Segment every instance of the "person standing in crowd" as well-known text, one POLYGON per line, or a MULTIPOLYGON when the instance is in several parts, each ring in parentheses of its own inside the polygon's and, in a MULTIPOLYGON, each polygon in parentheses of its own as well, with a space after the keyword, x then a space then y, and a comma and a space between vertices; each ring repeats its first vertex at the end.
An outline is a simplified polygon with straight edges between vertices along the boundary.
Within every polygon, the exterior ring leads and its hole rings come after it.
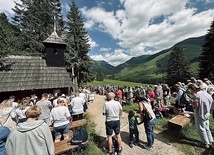
POLYGON ((197 80, 197 84, 201 90, 206 91, 207 91, 208 87, 206 83, 201 80, 197 80))
POLYGON ((149 95, 148 93, 149 97, 149 98, 153 111, 155 109, 154 105, 155 95, 154 90, 153 92, 152 87, 149 87, 148 90, 149 95))
POLYGON ((163 91, 161 85, 155 85, 154 88, 155 98, 158 105, 158 107, 162 107, 163 106, 162 103, 163 95, 163 91))
POLYGON ((57 92, 57 96, 53 101, 53 106, 54 108, 58 105, 57 102, 58 99, 61 98, 62 94, 60 91, 58 94, 57 92))
POLYGON ((15 96, 11 95, 9 98, 10 101, 11 99, 12 103, 12 106, 15 110, 18 106, 18 104, 19 103, 15 102, 15 96))
POLYGON ((102 113, 106 116, 106 123, 105 121, 106 129, 106 133, 108 140, 108 148, 109 154, 113 154, 112 149, 112 136, 114 130, 118 144, 118 148, 119 148, 118 154, 121 154, 122 150, 122 140, 120 134, 120 117, 122 114, 122 108, 121 104, 117 101, 114 100, 115 96, 116 95, 112 92, 108 93, 108 102, 105 103, 103 107, 102 113))
POLYGON ((63 105, 67 107, 68 107, 68 106, 70 103, 69 99, 67 98, 65 94, 62 94, 61 97, 63 99, 65 104, 63 105))
POLYGON ((78 93, 75 93, 75 97, 72 99, 70 104, 72 108, 72 113, 73 121, 74 121, 78 120, 83 119, 83 115, 84 109, 83 110, 84 101, 81 97, 80 98, 78 93))
POLYGON ((167 84, 163 84, 163 99, 164 105, 169 105, 170 103, 170 93, 171 95, 170 90, 167 84))
POLYGON ((207 91, 214 99, 214 86, 211 81, 206 78, 204 78, 204 83, 206 83, 208 87, 207 91))
POLYGON ((142 116, 144 115, 145 109, 143 108, 147 108, 146 109, 151 116, 152 118, 151 120, 147 122, 148 121, 143 120, 144 118, 142 117, 141 120, 141 121, 145 123, 144 124, 145 131, 147 138, 147 147, 144 148, 148 148, 146 149, 151 150, 154 144, 155 135, 154 130, 154 129, 156 122, 156 118, 151 106, 151 105, 148 98, 148 93, 144 98, 140 98, 140 102, 138 102, 139 112, 140 110, 141 116, 142 116))
POLYGON ((55 143, 60 141, 62 136, 62 134, 64 139, 69 139, 69 131, 70 127, 71 117, 70 113, 67 107, 65 106, 64 105, 64 100, 62 99, 58 99, 57 102, 58 106, 52 109, 51 112, 50 116, 50 120, 53 124, 53 126, 55 137, 55 143))
POLYGON ((116 97, 121 105, 122 105, 122 92, 120 88, 119 86, 116 92, 116 97))
POLYGON ((1 132, 0 137, 0 155, 6 155, 6 148, 5 147, 7 138, 10 133, 10 132, 9 128, 8 128, 4 126, 0 126, 0 134, 1 132))
POLYGON ((13 99, 6 99, 8 100, 4 100, 0 105, 0 126, 5 126, 9 128, 11 130, 13 130, 16 126, 17 124, 16 115, 17 117, 15 109, 13 106, 13 99))
POLYGON ((40 120, 44 120, 47 125, 49 126, 51 125, 50 118, 50 112, 52 108, 52 104, 51 103, 48 99, 48 95, 49 94, 46 93, 42 94, 42 96, 41 100, 36 103, 36 105, 40 107, 42 111, 43 112, 39 115, 38 119, 40 120))
POLYGON ((133 99, 134 95, 133 96, 133 91, 132 87, 129 87, 129 101, 131 105, 133 103, 133 99))
POLYGON ((26 111, 27 121, 22 123, 19 123, 17 127, 12 131, 7 140, 6 145, 6 153, 9 155, 54 155, 54 146, 52 137, 51 132, 47 124, 42 120, 38 120, 38 117, 41 113, 41 109, 37 106, 32 106, 26 111))
POLYGON ((176 115, 177 114, 181 111, 182 111, 182 108, 184 108, 184 105, 181 104, 180 99, 182 95, 184 92, 180 86, 179 84, 175 84, 174 86, 176 90, 175 104, 174 107, 173 111, 176 115))
POLYGON ((29 110, 30 106, 28 106, 29 104, 29 100, 24 100, 26 99, 22 100, 21 105, 20 107, 16 109, 16 113, 18 117, 18 123, 21 123, 26 121, 27 119, 26 114, 25 114, 28 108, 29 110))
POLYGON ((135 113, 132 109, 131 111, 130 109, 128 117, 129 125, 129 145, 132 149, 133 147, 133 135, 135 135, 135 144, 138 145, 139 143, 139 133, 137 125, 138 125, 138 121, 136 115, 135 117, 135 113))
POLYGON ((194 84, 190 84, 189 83, 188 88, 190 91, 191 96, 193 96, 193 98, 191 102, 189 102, 193 105, 194 111, 194 115, 196 128, 199 135, 201 139, 201 142, 197 143, 196 144, 203 147, 208 148, 212 145, 213 141, 212 133, 211 133, 209 125, 210 111, 213 101, 212 97, 206 91, 200 90, 200 88, 198 85, 194 84))
POLYGON ((83 99, 84 103, 83 106, 84 110, 83 108, 84 112, 88 109, 88 105, 87 101, 88 101, 87 97, 85 93, 85 89, 82 89, 79 94, 79 97, 83 99))

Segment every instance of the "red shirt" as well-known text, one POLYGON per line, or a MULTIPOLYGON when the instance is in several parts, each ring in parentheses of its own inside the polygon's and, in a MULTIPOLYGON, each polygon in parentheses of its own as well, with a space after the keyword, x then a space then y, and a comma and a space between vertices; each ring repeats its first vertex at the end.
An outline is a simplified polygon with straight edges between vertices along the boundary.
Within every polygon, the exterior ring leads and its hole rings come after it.
POLYGON ((120 90, 119 89, 116 93, 117 98, 122 98, 122 91, 120 90))
POLYGON ((148 93, 150 94, 149 95, 150 101, 154 101, 155 95, 156 94, 152 91, 148 93))

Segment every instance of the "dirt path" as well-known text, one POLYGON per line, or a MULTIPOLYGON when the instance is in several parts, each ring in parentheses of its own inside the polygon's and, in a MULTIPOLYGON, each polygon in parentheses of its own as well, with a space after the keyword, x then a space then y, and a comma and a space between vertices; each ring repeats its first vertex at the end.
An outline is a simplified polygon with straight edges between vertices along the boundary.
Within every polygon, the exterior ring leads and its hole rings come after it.
MULTIPOLYGON (((122 154, 125 155, 135 155, 139 154, 154 155, 183 155, 184 153, 180 150, 174 147, 168 142, 165 141, 167 140, 164 140, 159 136, 155 139, 154 146, 152 150, 148 150, 143 147, 146 143, 146 137, 144 129, 144 125, 142 124, 138 126, 138 129, 140 133, 140 144, 139 146, 135 146, 132 148, 129 147, 129 137, 128 118, 128 114, 123 112, 124 118, 121 119, 121 135, 123 142, 122 146, 123 150, 122 154)), ((103 105, 105 101, 105 96, 97 95, 96 94, 95 99, 92 103, 89 104, 89 108, 87 111, 88 115, 90 116, 90 120, 96 124, 95 130, 99 136, 106 138, 105 129, 105 116, 102 115, 102 111, 103 105)))

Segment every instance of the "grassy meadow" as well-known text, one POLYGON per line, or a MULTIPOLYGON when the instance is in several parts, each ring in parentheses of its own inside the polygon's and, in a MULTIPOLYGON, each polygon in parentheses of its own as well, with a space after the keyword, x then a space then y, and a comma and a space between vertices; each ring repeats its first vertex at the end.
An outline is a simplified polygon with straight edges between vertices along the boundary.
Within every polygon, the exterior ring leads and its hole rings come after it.
MULTIPOLYGON (((166 143, 169 143, 183 151, 185 154, 190 155, 212 155, 214 154, 214 150, 212 149, 207 149, 201 148, 195 145, 194 142, 198 141, 200 139, 196 130, 194 122, 194 118, 189 125, 184 128, 180 130, 175 130, 168 128, 168 122, 171 118, 175 116, 175 114, 169 114, 169 115, 163 118, 157 120, 157 123, 155 129, 156 135, 156 139, 160 140, 166 143)), ((113 85, 124 86, 122 85, 131 86, 144 85, 146 84, 137 83, 112 80, 105 79, 104 81, 95 81, 87 84, 88 86, 91 85, 107 85, 105 84, 113 85)), ((131 105, 127 106, 123 106, 123 110, 128 113, 131 110, 138 111, 138 107, 137 103, 132 103, 131 105)), ((90 132, 92 132, 94 136, 92 136, 91 140, 95 141, 95 143, 99 143, 99 139, 96 139, 96 134, 94 130, 94 126, 93 124, 88 128, 90 128, 90 132)), ((211 116, 210 121, 210 127, 213 134, 214 132, 214 120, 211 116)), ((92 152, 99 152, 99 149, 97 150, 94 143, 90 143, 93 147, 91 148, 93 148, 92 152)))
POLYGON ((113 80, 107 79, 102 80, 104 81, 95 81, 87 83, 86 87, 87 86, 93 86, 91 85, 96 86, 98 85, 103 86, 108 84, 109 85, 124 86, 145 86, 146 84, 131 82, 125 81, 113 80))

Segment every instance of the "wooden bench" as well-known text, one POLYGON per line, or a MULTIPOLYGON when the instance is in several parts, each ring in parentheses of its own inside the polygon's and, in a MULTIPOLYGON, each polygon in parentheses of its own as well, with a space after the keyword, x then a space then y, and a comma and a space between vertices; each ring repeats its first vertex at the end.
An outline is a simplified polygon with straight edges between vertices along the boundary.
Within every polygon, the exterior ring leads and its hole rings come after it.
POLYGON ((82 120, 73 121, 70 126, 70 129, 74 129, 78 127, 85 126, 87 124, 87 120, 85 119, 80 119, 82 120))
POLYGON ((66 142, 69 140, 63 140, 54 144, 55 150, 55 155, 66 154, 67 154, 72 150, 79 147, 77 146, 79 145, 71 145, 66 142))
MULTIPOLYGON (((67 140, 62 140, 62 141, 55 143, 54 142, 55 151, 55 155, 65 154, 69 154, 69 152, 76 148, 78 148, 78 145, 71 145, 67 143, 69 141, 67 140)), ((80 119, 82 120, 73 121, 70 126, 69 139, 73 136, 73 132, 72 130, 77 128, 78 127, 85 126, 87 124, 87 120, 85 119, 80 119)), ((50 127, 50 129, 53 133, 53 127, 50 127)))
POLYGON ((168 126, 171 128, 177 129, 181 129, 188 125, 191 121, 191 120, 193 117, 193 115, 190 115, 190 117, 187 117, 183 115, 178 115, 174 117, 168 121, 168 126))
MULTIPOLYGON (((70 125, 70 130, 74 129, 78 127, 85 126, 87 124, 87 120, 85 119, 80 119, 82 120, 73 121, 70 125)), ((53 131, 53 127, 49 127, 51 131, 53 131)))

